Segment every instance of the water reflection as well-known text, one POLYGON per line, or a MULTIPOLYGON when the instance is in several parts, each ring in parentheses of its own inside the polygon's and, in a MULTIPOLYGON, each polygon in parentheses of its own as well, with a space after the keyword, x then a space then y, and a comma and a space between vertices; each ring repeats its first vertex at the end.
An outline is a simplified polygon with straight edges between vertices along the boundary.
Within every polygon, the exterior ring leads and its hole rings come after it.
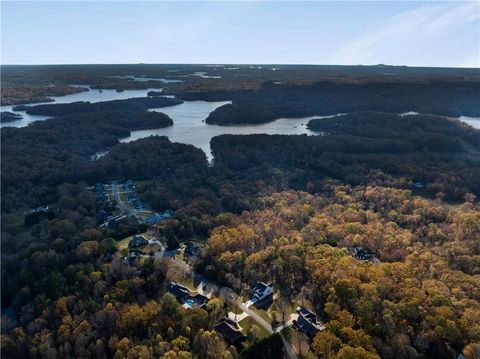
POLYGON ((130 136, 120 140, 123 142, 128 142, 153 135, 166 136, 173 142, 177 142, 191 144, 203 150, 206 154, 208 159, 212 160, 212 155, 210 147, 210 141, 212 137, 224 134, 246 135, 249 134, 294 134, 298 135, 303 134, 313 135, 314 133, 306 128, 308 121, 313 118, 317 118, 320 116, 313 116, 301 118, 281 118, 269 123, 254 125, 227 126, 207 125, 204 121, 210 112, 218 107, 231 102, 186 101, 185 103, 174 106, 151 110, 162 112, 171 117, 174 122, 173 126, 159 129, 132 131, 130 136))
MULTIPOLYGON (((52 97, 55 102, 49 102, 30 104, 32 105, 47 104, 68 103, 80 101, 88 101, 93 103, 95 102, 115 100, 120 100, 137 97, 143 97, 147 96, 148 91, 154 90, 159 92, 159 89, 150 88, 152 89, 134 90, 126 90, 118 93, 116 90, 106 89, 100 90, 92 89, 88 86, 82 85, 71 85, 75 87, 84 87, 90 89, 88 91, 62 96, 52 97)), ((17 113, 23 116, 23 119, 7 123, 0 124, 1 128, 7 126, 12 127, 23 127, 32 122, 44 120, 52 116, 34 115, 27 114, 25 111, 13 111, 12 108, 16 105, 6 105, 4 106, 0 106, 0 111, 8 111, 17 113)))

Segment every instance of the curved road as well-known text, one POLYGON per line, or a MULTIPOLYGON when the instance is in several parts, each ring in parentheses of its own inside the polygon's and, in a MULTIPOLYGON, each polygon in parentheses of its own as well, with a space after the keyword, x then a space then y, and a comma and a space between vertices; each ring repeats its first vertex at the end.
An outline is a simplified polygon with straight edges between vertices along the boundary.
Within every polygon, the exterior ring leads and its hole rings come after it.
MULTIPOLYGON (((269 334, 273 334, 279 331, 278 328, 273 329, 270 323, 269 323, 253 310, 237 299, 237 303, 238 307, 248 314, 257 324, 265 329, 269 334)), ((202 275, 194 271, 190 265, 186 263, 175 258, 171 258, 176 264, 184 268, 185 272, 186 271, 192 272, 201 282, 199 287, 204 284, 214 287, 218 287, 217 285, 209 281, 202 275)), ((289 359, 297 359, 298 357, 297 353, 293 349, 290 343, 286 341, 284 337, 281 335, 286 351, 287 355, 289 359)), ((227 287, 223 287, 218 289, 221 291, 225 291, 231 294, 231 289, 227 287)), ((212 290, 209 294, 214 291, 212 290)))

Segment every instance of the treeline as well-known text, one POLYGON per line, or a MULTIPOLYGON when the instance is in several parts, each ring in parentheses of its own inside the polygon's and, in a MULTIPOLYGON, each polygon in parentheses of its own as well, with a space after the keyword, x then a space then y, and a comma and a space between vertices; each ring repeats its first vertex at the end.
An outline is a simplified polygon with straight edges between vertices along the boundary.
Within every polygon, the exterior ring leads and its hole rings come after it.
POLYGON ((0 123, 6 123, 16 121, 22 119, 23 117, 22 115, 12 112, 6 111, 2 111, 0 114, 0 123))
POLYGON ((112 147, 108 154, 95 161, 91 161, 86 168, 87 174, 86 180, 100 179, 104 180, 121 178, 138 180, 145 179, 155 179, 161 181, 181 179, 181 178, 192 176, 193 174, 205 176, 207 167, 207 162, 206 157, 203 151, 190 145, 170 142, 167 137, 152 136, 147 138, 142 139, 129 143, 122 143, 112 147))
MULTIPOLYGON (((2 211, 9 211, 24 207, 35 207, 47 203, 52 198, 49 194, 55 186, 65 182, 75 182, 85 178, 87 168, 90 179, 100 179, 106 174, 101 166, 105 163, 107 157, 97 164, 102 176, 96 173, 94 166, 97 162, 91 160, 91 156, 97 151, 119 144, 119 138, 128 136, 131 130, 165 127, 173 124, 172 120, 166 115, 158 112, 120 111, 72 115, 33 123, 29 126, 22 128, 2 128, 2 211)), ((194 150, 199 151, 190 146, 178 145, 175 153, 181 154, 184 148, 194 150)), ((161 151, 161 146, 174 146, 167 141, 159 141, 160 148, 155 151, 161 151)), ((149 158, 149 153, 144 153, 144 159, 149 158)), ((115 171, 108 176, 114 176, 117 172, 115 171)), ((146 163, 145 169, 149 168, 150 164, 146 163)))
POLYGON ((208 304, 207 309, 182 310, 174 296, 165 292, 168 270, 168 259, 149 258, 127 265, 118 253, 117 243, 114 239, 117 230, 98 228, 96 224, 94 194, 85 190, 86 182, 73 185, 65 184, 58 187, 58 201, 52 204, 53 219, 45 220, 27 229, 29 235, 21 235, 13 216, 6 215, 2 219, 2 306, 11 306, 11 311, 16 314, 14 318, 2 317, 2 358, 139 358, 192 358, 235 359, 239 358, 237 351, 225 343, 213 329, 213 324, 224 314, 223 303, 217 300, 208 304))
POLYGON ((480 213, 468 202, 456 208, 443 204, 440 200, 431 201, 412 196, 411 191, 376 186, 356 187, 331 183, 323 186, 321 195, 313 195, 303 192, 289 191, 259 198, 257 209, 234 216, 221 215, 221 224, 212 230, 198 267, 221 283, 233 287, 240 295, 246 283, 253 286, 257 281, 273 282, 277 293, 287 301, 275 300, 271 314, 273 318, 288 318, 289 308, 295 303, 310 306, 326 325, 326 329, 318 333, 313 341, 314 358, 366 358, 370 359, 417 358, 454 359, 462 351, 468 359, 475 359, 479 351, 480 299, 479 269, 477 264, 480 253, 479 241, 480 213), (352 246, 360 246, 374 253, 381 261, 375 264, 356 259, 346 249, 352 246))
POLYGON ((207 124, 228 125, 250 124, 254 124, 270 122, 276 119, 274 112, 270 111, 259 104, 246 107, 235 104, 227 104, 217 108, 209 114, 205 121, 207 124))
POLYGON ((329 134, 373 138, 379 140, 388 140, 402 147, 404 152, 410 152, 423 150, 437 152, 453 152, 464 151, 469 148, 480 148, 480 132, 456 120, 450 120, 444 117, 428 115, 404 115, 376 112, 361 112, 342 115, 334 118, 322 118, 310 120, 307 125, 310 130, 329 134))
MULTIPOLYGON (((311 84, 288 84, 284 85, 273 82, 267 82, 258 90, 232 91, 212 91, 182 92, 176 93, 177 97, 186 100, 202 99, 211 101, 232 100, 237 113, 248 112, 250 107, 262 106, 263 110, 274 113, 274 117, 300 117, 318 115, 329 115, 362 111, 375 111, 397 113, 402 113, 413 111, 420 113, 457 117, 462 116, 480 116, 480 105, 478 101, 480 94, 480 82, 432 81, 422 82, 378 82, 356 83, 322 81, 311 84)), ((248 118, 241 116, 236 119, 248 124, 248 118)))
POLYGON ((426 192, 430 195, 441 193, 451 200, 462 200, 466 192, 480 193, 480 182, 477 175, 480 170, 480 162, 476 153, 480 147, 478 131, 459 122, 440 117, 418 116, 398 117, 394 115, 378 114, 380 115, 361 114, 344 117, 340 116, 319 122, 315 120, 311 126, 319 130, 326 130, 332 134, 321 136, 250 135, 246 136, 223 135, 213 138, 211 144, 216 168, 242 173, 252 180, 266 179, 262 173, 269 169, 277 169, 284 173, 283 183, 278 183, 278 189, 292 188, 305 190, 309 186, 318 187, 327 178, 335 178, 353 184, 366 184, 374 181, 380 184, 404 188, 412 188, 413 183, 420 182, 426 192), (395 121, 406 121, 403 125, 395 121), (395 129, 399 126, 398 135, 395 129))
POLYGON ((88 113, 104 111, 145 111, 151 108, 158 108, 176 105, 183 103, 183 101, 169 97, 145 97, 143 98, 134 98, 123 100, 117 100, 98 102, 93 103, 89 102, 76 102, 61 104, 50 104, 22 107, 20 108, 25 111, 29 114, 38 115, 57 116, 68 115, 76 113, 88 113))
POLYGON ((19 87, 15 86, 4 86, 2 89, 2 93, 0 101, 1 105, 10 105, 30 103, 46 102, 55 101, 50 96, 62 96, 87 91, 88 89, 81 87, 75 87, 67 85, 56 84, 51 86, 23 86, 19 87))

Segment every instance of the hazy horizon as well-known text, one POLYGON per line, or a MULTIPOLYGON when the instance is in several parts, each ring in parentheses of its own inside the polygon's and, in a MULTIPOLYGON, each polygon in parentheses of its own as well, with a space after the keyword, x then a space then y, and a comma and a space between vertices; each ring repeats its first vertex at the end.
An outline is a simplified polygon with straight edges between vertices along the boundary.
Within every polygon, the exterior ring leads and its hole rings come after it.
POLYGON ((342 64, 312 64, 306 63, 302 64, 298 63, 152 63, 140 62, 138 63, 46 63, 42 64, 36 63, 8 64, 10 63, 0 64, 0 66, 6 66, 4 67, 13 66, 70 66, 119 66, 126 65, 124 66, 137 65, 149 65, 156 66, 154 65, 167 66, 171 65, 180 66, 207 66, 211 67, 218 66, 247 66, 251 65, 253 66, 257 65, 264 66, 297 66, 340 67, 378 67, 382 66, 389 67, 423 68, 456 69, 480 69, 480 67, 438 66, 393 65, 380 63, 378 64, 350 64, 346 65, 342 64))
POLYGON ((420 2, 363 1, 275 2, 270 1, 224 2, 123 2, 46 1, 28 2, 2 1, 1 63, 7 65, 104 64, 240 64, 303 65, 350 65, 354 66, 384 64, 394 66, 474 68, 480 67, 480 1, 420 2))

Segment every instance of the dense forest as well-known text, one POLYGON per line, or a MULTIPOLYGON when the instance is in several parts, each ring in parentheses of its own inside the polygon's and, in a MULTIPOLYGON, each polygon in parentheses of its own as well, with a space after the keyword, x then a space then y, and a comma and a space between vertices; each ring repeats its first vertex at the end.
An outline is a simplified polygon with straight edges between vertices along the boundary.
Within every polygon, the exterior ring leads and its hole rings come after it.
MULTIPOLYGON (((321 81, 307 84, 277 84, 277 82, 265 82, 258 90, 224 91, 203 91, 175 92, 177 97, 185 100, 202 99, 211 101, 228 100, 233 100, 233 106, 226 108, 228 117, 243 123, 248 122, 248 118, 242 116, 253 108, 260 107, 263 112, 274 112, 272 119, 282 117, 299 117, 319 115, 330 115, 362 111, 376 111, 396 113, 403 113, 414 111, 419 113, 440 115, 457 117, 462 116, 480 116, 480 105, 478 99, 480 95, 480 86, 478 82, 457 82, 435 81, 414 84, 410 83, 384 82, 352 83, 321 81)), ((252 116, 252 123, 259 122, 257 116, 252 116)), ((268 118, 263 115, 264 121, 268 118)), ((228 123, 233 124, 231 119, 228 123)))
MULTIPOLYGON (((258 209, 238 216, 224 217, 224 223, 211 231, 203 258, 199 265, 215 275, 217 280, 236 287, 240 279, 245 282, 272 281, 293 302, 297 297, 314 304, 316 310, 327 324, 327 329, 316 336, 312 348, 320 358, 413 358, 425 356, 432 358, 452 358, 458 350, 464 349, 474 359, 478 350, 478 328, 480 317, 479 247, 480 213, 467 203, 455 210, 450 210, 440 201, 431 201, 412 196, 411 191, 376 186, 356 187, 331 184, 324 187, 322 196, 290 191, 262 197, 258 209), (380 264, 365 263, 354 258, 344 249, 352 245, 362 246, 377 254, 380 264)), ((281 306, 277 314, 281 316, 281 306)))
MULTIPOLYGON (((98 162, 91 160, 91 156, 97 151, 109 148, 118 144, 120 138, 128 136, 131 130, 158 128, 173 125, 172 120, 166 115, 158 112, 136 111, 109 111, 66 116, 34 123, 29 126, 20 129, 7 127, 2 129, 2 211, 9 211, 34 207, 41 205, 50 200, 50 194, 55 186, 67 182, 75 182, 86 178, 86 174, 90 173, 90 179, 96 178, 101 181, 101 176, 96 176, 92 166, 98 162)), ((115 172, 110 173, 114 176, 115 172)))
POLYGON ((27 106, 25 109, 28 114, 54 116, 68 115, 75 113, 87 113, 103 111, 123 110, 126 111, 144 111, 151 108, 160 108, 179 104, 183 102, 183 101, 174 98, 166 97, 147 97, 143 98, 133 98, 125 100, 117 100, 92 103, 88 102, 77 102, 62 104, 48 104, 31 106, 27 106))
POLYGON ((22 119, 23 117, 23 116, 17 113, 12 112, 8 111, 2 111, 0 114, 0 123, 4 123, 11 122, 22 119))
POLYGON ((277 118, 273 112, 266 109, 259 105, 255 106, 243 107, 236 104, 227 104, 219 107, 209 114, 206 120, 206 124, 228 125, 235 125, 248 123, 253 124, 269 122, 273 121, 277 118))
POLYGON ((16 87, 2 86, 2 94, 0 104, 2 105, 10 105, 30 103, 47 102, 53 101, 52 96, 61 96, 80 92, 88 90, 84 88, 65 85, 57 84, 50 86, 28 86, 16 87))
POLYGON ((440 192, 450 200, 460 200, 468 193, 480 193, 478 174, 480 170, 477 154, 480 147, 480 132, 467 126, 460 122, 441 117, 420 115, 400 116, 392 114, 361 113, 327 119, 314 119, 308 124, 311 128, 325 133, 321 136, 250 135, 246 136, 221 135, 212 139, 212 150, 215 156, 215 166, 242 173, 252 179, 262 179, 264 171, 278 168, 288 174, 286 182, 278 187, 282 189, 291 188, 306 190, 308 186, 316 188, 328 177, 338 179, 354 185, 374 183, 412 190, 414 183, 421 182, 424 191, 432 196, 440 192))
POLYGON ((477 73, 470 70, 387 68, 399 78, 385 82, 383 67, 338 67, 280 66, 276 69, 239 66, 237 70, 189 65, 6 67, 6 82, 11 88, 40 87, 50 84, 87 83, 100 87, 148 85, 112 76, 123 75, 170 76, 183 82, 164 84, 164 92, 175 93, 178 98, 153 97, 95 103, 52 104, 26 107, 30 113, 59 116, 20 128, 2 127, 1 240, 2 357, 10 358, 248 359, 252 358, 393 359, 455 359, 461 354, 467 359, 480 359, 480 211, 475 198, 480 194, 480 132, 448 116, 479 115, 477 73), (212 112, 206 122, 222 125, 268 122, 278 117, 347 113, 338 117, 312 119, 307 127, 317 135, 224 135, 212 138, 213 163, 196 147, 154 136, 123 144, 119 140, 134 131, 175 125, 167 115, 146 110, 197 98, 234 100, 212 112), (325 328, 310 337, 291 327, 266 333, 257 322, 247 319, 242 343, 231 343, 215 326, 228 312, 238 310, 234 297, 245 302, 258 281, 273 283, 275 291, 269 311, 255 311, 273 327, 284 324, 300 305, 313 310, 325 328), (153 211, 171 211, 173 216, 151 226, 132 216, 115 226, 103 226, 99 218, 97 183, 121 182, 133 179, 139 199, 153 211), (177 265, 189 266, 199 278, 219 288, 203 307, 185 309, 166 288, 171 280, 193 281, 177 265), (172 257, 143 254, 130 263, 127 243, 134 234, 150 235, 172 252, 194 242, 200 250, 189 262, 182 251, 172 257), (365 260, 352 254, 352 248, 361 248, 375 260, 365 260), (211 80, 188 75, 195 71, 221 76, 211 80), (438 115, 399 115, 410 110, 438 115))

